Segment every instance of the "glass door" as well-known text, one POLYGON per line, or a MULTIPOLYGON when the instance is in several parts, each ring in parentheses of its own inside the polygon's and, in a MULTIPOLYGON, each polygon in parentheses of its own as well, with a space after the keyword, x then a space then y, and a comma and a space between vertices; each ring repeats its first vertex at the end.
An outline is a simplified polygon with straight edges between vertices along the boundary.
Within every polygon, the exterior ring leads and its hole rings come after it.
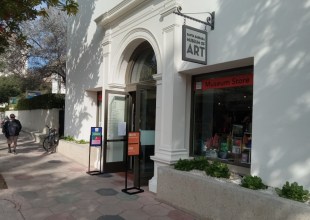
POLYGON ((115 91, 106 90, 105 95, 105 110, 104 131, 103 168, 103 172, 121 172, 125 171, 126 153, 127 143, 128 109, 130 99, 128 93, 115 91))
MULTIPOLYGON (((140 132, 141 149, 140 162, 140 181, 141 185, 148 185, 148 180, 153 177, 154 166, 154 162, 150 158, 150 156, 154 155, 155 141, 155 129, 156 107, 156 86, 141 85, 137 85, 136 94, 136 100, 135 123, 135 130, 140 132)), ((138 168, 136 160, 134 168, 135 172, 135 183, 138 183, 138 176, 136 171, 138 168)))

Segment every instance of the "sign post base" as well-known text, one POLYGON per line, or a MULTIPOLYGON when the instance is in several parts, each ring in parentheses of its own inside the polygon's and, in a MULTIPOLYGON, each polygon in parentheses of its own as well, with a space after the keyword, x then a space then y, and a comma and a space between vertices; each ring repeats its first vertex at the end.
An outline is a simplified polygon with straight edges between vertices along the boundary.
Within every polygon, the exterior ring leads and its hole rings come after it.
POLYGON ((122 189, 122 192, 126 193, 130 195, 144 192, 144 190, 140 188, 140 158, 139 160, 140 152, 140 132, 129 132, 128 137, 128 143, 127 156, 128 156, 138 157, 138 171, 137 169, 138 175, 138 179, 139 179, 138 183, 138 187, 127 187, 128 177, 127 179, 128 173, 128 164, 127 157, 126 158, 126 163, 125 182, 125 189, 122 189), (134 190, 136 191, 131 191, 134 190))
POLYGON ((136 194, 144 192, 144 190, 138 187, 129 187, 131 188, 122 189, 122 193, 123 192, 130 195, 136 194), (136 190, 134 191, 130 192, 132 191, 130 190, 136 190))
POLYGON ((86 173, 90 175, 98 175, 102 173, 98 170, 99 171, 95 170, 93 171, 87 171, 86 173))

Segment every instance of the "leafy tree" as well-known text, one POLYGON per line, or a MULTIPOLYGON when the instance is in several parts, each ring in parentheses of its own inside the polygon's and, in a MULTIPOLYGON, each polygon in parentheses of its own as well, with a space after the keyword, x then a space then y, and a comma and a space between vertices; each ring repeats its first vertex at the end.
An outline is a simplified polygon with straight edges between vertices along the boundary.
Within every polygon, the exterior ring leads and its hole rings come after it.
POLYGON ((12 75, 8 76, 0 76, 0 103, 9 102, 9 97, 13 97, 18 96, 21 94, 20 86, 21 84, 20 77, 15 75, 12 75))
POLYGON ((0 76, 0 103, 9 102, 9 97, 24 97, 27 90, 38 90, 47 93, 51 91, 50 85, 34 75, 29 74, 20 76, 22 75, 10 74, 12 75, 4 76, 0 76))
POLYGON ((43 93, 51 93, 51 84, 43 79, 39 77, 35 74, 32 74, 31 72, 28 72, 28 74, 20 76, 21 81, 20 86, 20 90, 23 94, 24 93, 30 90, 33 91, 40 91, 43 93))
POLYGON ((34 21, 28 22, 23 26, 24 32, 28 39, 29 45, 32 45, 28 50, 28 66, 31 72, 39 78, 43 78, 50 77, 53 73, 61 77, 63 82, 65 82, 66 73, 66 41, 67 21, 67 17, 68 17, 65 13, 55 9, 56 8, 51 8, 46 11, 48 14, 48 18, 44 17, 38 19, 34 21))
POLYGON ((44 17, 48 16, 46 10, 43 6, 51 7, 55 7, 62 11, 64 11, 69 15, 73 15, 77 13, 78 9, 78 4, 73 0, 13 0, 1 0, 0 15, 0 53, 4 53, 6 49, 11 45, 17 44, 20 45, 26 45, 27 40, 24 34, 22 33, 20 25, 25 21, 34 20, 39 17, 44 17))
POLYGON ((28 56, 27 49, 24 45, 17 44, 15 45, 10 45, 6 48, 6 52, 1 54, 0 52, 0 72, 1 72, 7 75, 10 74, 16 74, 20 75, 26 73, 26 64, 28 56))

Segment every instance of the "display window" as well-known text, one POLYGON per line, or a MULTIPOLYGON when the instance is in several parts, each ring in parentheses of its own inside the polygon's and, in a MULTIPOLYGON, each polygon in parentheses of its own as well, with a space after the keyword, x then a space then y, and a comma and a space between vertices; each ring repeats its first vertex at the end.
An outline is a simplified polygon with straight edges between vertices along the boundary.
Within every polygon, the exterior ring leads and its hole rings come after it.
POLYGON ((252 135, 252 118, 253 96, 253 67, 237 69, 194 76, 192 80, 193 84, 192 89, 192 121, 191 148, 190 152, 192 156, 204 156, 229 163, 240 165, 250 165, 251 161, 252 135))

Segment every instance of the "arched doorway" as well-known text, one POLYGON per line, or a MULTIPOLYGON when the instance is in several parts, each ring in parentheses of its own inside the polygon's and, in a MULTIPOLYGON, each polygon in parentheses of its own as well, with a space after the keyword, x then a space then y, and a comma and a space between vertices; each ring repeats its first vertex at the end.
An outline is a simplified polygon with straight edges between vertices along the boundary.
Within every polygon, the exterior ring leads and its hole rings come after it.
POLYGON ((127 136, 128 132, 135 131, 140 131, 141 135, 141 153, 139 157, 130 158, 130 168, 134 175, 134 185, 147 185, 149 179, 153 178, 154 166, 153 162, 149 157, 154 155, 155 141, 155 129, 156 107, 156 84, 153 75, 157 73, 157 64, 155 54, 151 45, 145 40, 135 48, 128 60, 128 64, 126 68, 126 86, 125 91, 117 91, 105 90, 105 106, 104 149, 103 172, 117 172, 124 171, 126 158, 127 136), (126 126, 126 134, 119 131, 126 126))
POLYGON ((150 44, 145 41, 138 46, 133 53, 129 61, 129 64, 127 70, 127 76, 126 89, 129 93, 131 98, 131 104, 130 106, 131 110, 129 131, 139 131, 141 136, 141 151, 140 158, 135 157, 134 161, 131 161, 131 167, 134 173, 134 179, 135 185, 138 185, 140 180, 141 185, 147 185, 149 179, 153 178, 154 167, 154 163, 150 158, 150 156, 154 155, 155 141, 155 130, 156 108, 156 88, 155 81, 152 76, 157 73, 157 64, 155 54, 150 44), (137 174, 139 170, 140 175, 137 174))

